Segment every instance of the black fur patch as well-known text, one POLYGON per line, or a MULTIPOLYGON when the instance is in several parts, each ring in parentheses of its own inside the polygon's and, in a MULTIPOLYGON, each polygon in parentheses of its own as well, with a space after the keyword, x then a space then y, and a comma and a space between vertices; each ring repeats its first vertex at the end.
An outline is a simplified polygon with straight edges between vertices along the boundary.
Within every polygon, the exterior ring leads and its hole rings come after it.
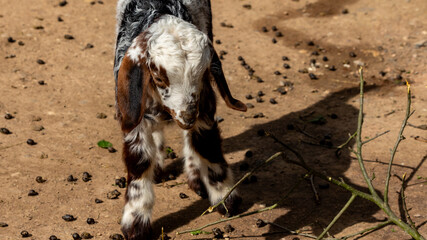
POLYGON ((124 235, 126 240, 152 240, 153 238, 153 233, 152 228, 150 222, 147 222, 143 221, 142 217, 137 215, 134 221, 130 227, 128 228, 123 228, 121 229, 123 234, 124 235))

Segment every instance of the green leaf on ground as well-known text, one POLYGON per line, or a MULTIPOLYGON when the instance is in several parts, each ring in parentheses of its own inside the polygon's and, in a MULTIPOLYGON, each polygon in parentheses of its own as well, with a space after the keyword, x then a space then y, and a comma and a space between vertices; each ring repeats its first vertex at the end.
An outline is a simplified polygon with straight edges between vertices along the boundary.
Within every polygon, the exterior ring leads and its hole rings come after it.
POLYGON ((97 145, 102 148, 106 148, 114 146, 112 145, 113 144, 105 140, 102 140, 98 142, 97 145))

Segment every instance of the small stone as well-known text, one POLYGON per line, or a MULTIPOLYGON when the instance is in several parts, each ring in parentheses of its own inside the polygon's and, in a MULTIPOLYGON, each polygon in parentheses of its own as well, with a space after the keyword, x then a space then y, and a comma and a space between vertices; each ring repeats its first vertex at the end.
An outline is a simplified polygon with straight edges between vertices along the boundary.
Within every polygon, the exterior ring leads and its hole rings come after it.
POLYGON ((7 41, 10 43, 13 43, 17 41, 11 37, 8 37, 7 41))
POLYGON ((333 113, 329 116, 333 119, 337 119, 338 118, 337 114, 333 113))
POLYGON ((86 49, 90 49, 94 48, 94 45, 90 43, 86 43, 88 44, 83 48, 86 49))
POLYGON ((349 55, 349 56, 353 58, 357 57, 357 56, 354 52, 350 52, 349 55))
POLYGON ((45 61, 41 59, 38 59, 37 62, 38 64, 43 65, 45 64, 45 61))
POLYGON ((0 222, 0 227, 8 227, 8 224, 4 222, 0 222))
POLYGON ((29 139, 25 142, 29 145, 36 145, 37 144, 33 139, 29 139))
POLYGON ((73 36, 69 34, 65 34, 64 37, 64 38, 68 40, 72 40, 75 38, 73 36))
POLYGON ((220 55, 227 55, 229 53, 223 50, 221 50, 220 53, 220 55))
POLYGON ((67 222, 75 221, 76 219, 73 215, 67 214, 63 216, 62 215, 62 219, 67 222))
POLYGON ((59 239, 55 236, 55 235, 51 235, 49 238, 49 240, 61 240, 59 239))
POLYGON ((83 172, 82 176, 82 180, 85 182, 86 182, 90 181, 92 176, 87 172, 83 172))
POLYGON ((342 12, 342 14, 348 14, 349 13, 348 9, 343 9, 342 12))
POLYGON ((258 91, 257 96, 261 97, 265 95, 263 92, 264 91, 258 91))
POLYGON ((14 117, 12 114, 8 113, 6 113, 4 117, 7 121, 8 120, 15 118, 14 117))
POLYGON ((112 148, 111 146, 107 148, 110 153, 114 153, 118 151, 113 147, 112 148))
POLYGON ((104 119, 107 118, 107 115, 101 112, 102 113, 97 113, 96 116, 96 118, 100 119, 104 119))
POLYGON ((283 63, 283 67, 286 69, 290 69, 291 68, 289 64, 285 63, 284 65, 283 63))
POLYGON ((109 236, 109 239, 112 240, 124 240, 124 237, 120 234, 113 234, 109 236))
POLYGON ((272 31, 277 31, 279 29, 275 26, 272 26, 272 31))
POLYGON ((260 83, 264 82, 262 78, 257 76, 256 78, 258 83, 260 83))
POLYGON ((42 183, 46 182, 45 178, 44 180, 42 176, 37 176, 36 179, 37 184, 38 183, 42 183))
POLYGON ((221 44, 222 43, 221 40, 219 40, 219 39, 214 42, 217 44, 221 44))
POLYGON ((275 71, 274 74, 277 75, 281 75, 281 72, 279 71, 275 71))
POLYGON ((308 73, 308 69, 304 68, 305 69, 299 69, 298 72, 301 73, 305 74, 308 73))
POLYGON ((315 45, 313 41, 310 41, 306 44, 309 46, 314 46, 315 45))
POLYGON ((263 113, 256 113, 258 114, 254 114, 253 118, 261 118, 265 117, 263 113))
POLYGON ((277 101, 273 98, 272 98, 269 100, 271 104, 277 104, 277 101))
POLYGON ((212 231, 212 232, 216 239, 217 238, 223 238, 223 231, 222 233, 221 229, 217 228, 213 228, 212 231))
POLYGON ((99 3, 97 4, 104 4, 104 2, 100 0, 96 1, 99 3))
POLYGON ((72 236, 74 240, 81 240, 81 238, 79 234, 77 233, 73 233, 72 236))
POLYGON ((252 157, 253 156, 253 152, 250 150, 249 150, 245 153, 245 157, 248 158, 252 157))
POLYGON ((184 193, 180 193, 179 196, 181 199, 184 199, 189 198, 187 197, 189 196, 184 193))
POLYGON ((43 80, 39 80, 38 83, 40 85, 46 85, 45 81, 43 80))
POLYGON ((336 71, 336 67, 333 65, 329 67, 328 70, 332 71, 336 71))
POLYGON ((8 135, 12 133, 11 131, 10 133, 10 130, 6 128, 0 128, 0 132, 6 135, 8 135))
POLYGON ((226 233, 230 233, 234 231, 235 230, 234 227, 233 227, 229 224, 228 224, 224 226, 224 230, 226 233))
POLYGON ((87 224, 91 225, 96 223, 94 219, 92 218, 87 218, 87 222, 86 220, 87 224))
POLYGON ((26 238, 31 236, 32 235, 28 233, 30 232, 23 230, 25 231, 21 231, 21 233, 20 233, 23 238, 26 238))
POLYGON ((124 177, 119 178, 121 179, 116 179, 115 181, 115 185, 116 185, 120 188, 125 188, 126 186, 126 178, 124 177))
POLYGON ((322 60, 326 62, 329 60, 327 56, 323 56, 322 60))
POLYGON ((278 43, 277 42, 277 41, 274 37, 272 40, 273 45, 274 44, 278 43))
POLYGON ((254 98, 253 97, 251 94, 250 94, 248 94, 244 97, 249 100, 254 98))
POLYGON ((256 222, 256 226, 259 228, 266 226, 266 224, 262 219, 258 219, 256 222))
POLYGON ((311 80, 317 80, 318 79, 316 75, 312 73, 309 73, 309 76, 311 80))
POLYGON ((264 26, 263 28, 262 26, 262 30, 261 28, 262 32, 268 32, 268 29, 264 26))
POLYGON ((311 65, 315 65, 316 63, 316 59, 311 59, 310 62, 311 65))
POLYGON ((238 56, 238 60, 240 61, 244 61, 243 57, 242 56, 238 56))
POLYGON ((97 198, 95 199, 95 203, 99 204, 102 203, 103 203, 103 201, 97 198))
POLYGON ((41 121, 42 120, 41 117, 37 116, 32 116, 31 119, 33 121, 41 121))
POLYGON ((33 125, 33 130, 36 131, 40 131, 44 130, 44 127, 41 125, 35 125, 34 127, 33 125))
POLYGON ((310 54, 314 56, 319 56, 319 53, 316 51, 314 51, 310 54))
POLYGON ((73 178, 75 177, 73 175, 69 175, 67 178, 68 183, 69 182, 73 182, 77 181, 77 178, 73 178))
POLYGON ((256 99, 257 102, 260 103, 264 102, 264 100, 259 96, 257 96, 256 99))
POLYGON ((246 103, 247 108, 254 108, 254 105, 250 103, 246 103))
POLYGON ((35 26, 34 29, 38 30, 42 30, 45 28, 43 26, 39 25, 40 26, 35 26))
POLYGON ((59 2, 59 6, 62 7, 66 6, 68 3, 66 0, 61 1, 59 2))
POLYGON ((276 90, 282 95, 288 94, 287 93, 287 92, 285 88, 286 87, 280 87, 276 90))
POLYGON ((121 194, 118 190, 114 190, 112 191, 107 193, 107 198, 110 199, 117 199, 121 194))
POLYGON ((283 37, 283 36, 282 32, 278 31, 280 32, 276 32, 275 35, 277 37, 283 37))
POLYGON ((282 60, 285 61, 289 61, 289 58, 286 56, 282 56, 282 60))
POLYGON ((58 22, 63 22, 64 21, 62 17, 60 16, 58 16, 57 19, 58 22))
POLYGON ((251 4, 245 4, 244 3, 243 8, 249 9, 248 10, 252 9, 252 8, 251 4))

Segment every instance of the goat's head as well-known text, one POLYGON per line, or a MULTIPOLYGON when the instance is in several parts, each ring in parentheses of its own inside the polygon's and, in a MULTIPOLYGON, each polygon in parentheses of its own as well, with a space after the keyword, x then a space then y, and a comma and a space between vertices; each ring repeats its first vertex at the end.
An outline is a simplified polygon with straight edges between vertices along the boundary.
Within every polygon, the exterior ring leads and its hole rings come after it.
MULTIPOLYGON (((118 102, 119 108, 122 113, 122 128, 126 115, 131 117, 129 128, 138 124, 144 114, 147 96, 149 95, 161 103, 182 129, 189 129, 193 127, 198 116, 198 109, 201 90, 206 83, 205 79, 210 77, 210 68, 213 51, 212 45, 207 35, 197 29, 194 25, 175 17, 168 15, 164 15, 137 37, 133 41, 122 61, 118 77, 118 102), (139 73, 142 89, 140 104, 136 114, 126 112, 132 109, 127 101, 136 101, 130 97, 120 98, 121 94, 128 95, 130 89, 134 68, 140 69, 139 73)), ((218 86, 226 84, 225 79, 223 83, 218 83, 218 86)), ((227 94, 232 98, 226 85, 227 94)))

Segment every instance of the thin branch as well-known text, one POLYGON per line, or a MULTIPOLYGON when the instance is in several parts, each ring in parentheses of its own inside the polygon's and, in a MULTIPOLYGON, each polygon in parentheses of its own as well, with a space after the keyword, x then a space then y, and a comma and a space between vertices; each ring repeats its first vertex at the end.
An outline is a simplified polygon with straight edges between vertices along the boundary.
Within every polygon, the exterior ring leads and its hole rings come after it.
POLYGON ((386 134, 390 132, 390 130, 388 130, 380 134, 378 134, 374 137, 367 140, 363 142, 362 141, 362 145, 366 144, 371 141, 375 140, 377 138, 386 134))
POLYGON ((269 224, 275 226, 284 230, 291 234, 296 235, 302 236, 314 239, 316 239, 316 236, 310 234, 300 233, 301 232, 291 230, 285 227, 272 222, 266 222, 269 224))
POLYGON ((405 189, 406 181, 405 183, 406 173, 403 175, 401 188, 400 192, 402 201, 402 205, 405 215, 405 216, 409 223, 412 227, 414 229, 416 229, 415 223, 412 220, 410 216, 409 212, 407 208, 406 202, 405 189))
POLYGON ((339 146, 338 145, 337 149, 341 149, 349 143, 357 134, 357 132, 356 132, 352 135, 350 135, 346 142, 345 142, 339 146))
POLYGON ((373 231, 381 228, 394 222, 390 220, 387 220, 373 227, 365 229, 361 231, 351 234, 342 237, 339 239, 345 240, 352 237, 359 235, 361 235, 367 232, 373 231))
POLYGON ((407 124, 407 122, 411 114, 410 112, 411 102, 411 92, 409 83, 407 81, 407 104, 405 117, 401 126, 398 136, 397 140, 392 151, 391 150, 391 155, 387 172, 387 174, 384 192, 384 201, 388 206, 388 202, 389 182, 390 182, 392 165, 394 160, 395 154, 400 143, 403 138, 403 132, 407 124))
POLYGON ((353 193, 350 199, 349 199, 345 205, 341 210, 334 218, 326 228, 316 239, 317 240, 319 240, 323 238, 323 237, 330 229, 336 222, 341 216, 348 208, 355 199, 356 197, 355 193, 354 195, 353 193))
POLYGON ((310 182, 312 190, 313 191, 316 204, 320 204, 320 197, 316 189, 314 182, 314 175, 311 175, 310 178, 310 182))
MULTIPOLYGON (((225 208, 225 200, 227 199, 234 189, 235 189, 246 179, 250 176, 256 171, 260 168, 266 165, 278 157, 284 154, 283 152, 277 152, 269 158, 262 163, 257 166, 249 172, 248 172, 236 183, 234 185, 220 201, 214 205, 209 207, 208 209, 204 211, 201 215, 202 216, 208 212, 210 213, 211 212, 217 207, 222 204, 225 208)), ((229 211, 226 208, 227 212, 229 211)))

